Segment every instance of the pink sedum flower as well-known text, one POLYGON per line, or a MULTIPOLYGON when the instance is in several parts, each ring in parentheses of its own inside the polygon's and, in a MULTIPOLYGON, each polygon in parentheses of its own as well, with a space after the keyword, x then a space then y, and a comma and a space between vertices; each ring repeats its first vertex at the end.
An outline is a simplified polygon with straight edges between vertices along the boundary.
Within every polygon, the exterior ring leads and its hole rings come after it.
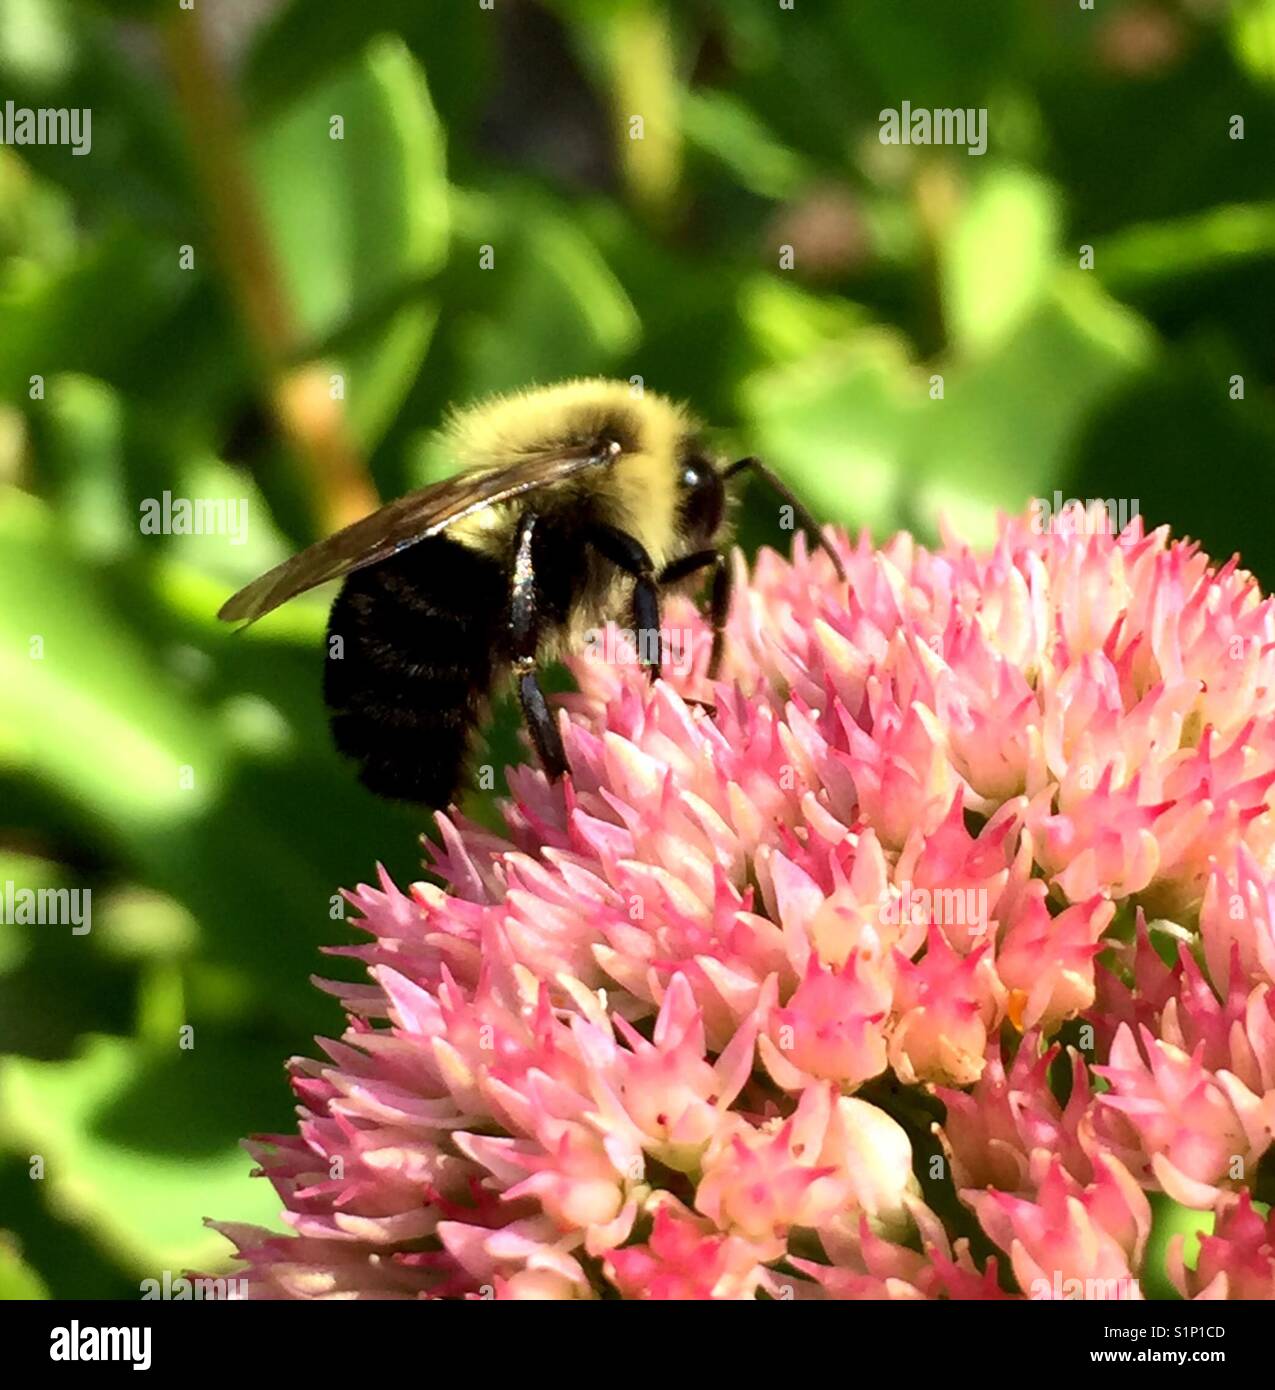
POLYGON ((1275 1131, 1275 1090, 1265 1098, 1255 1094, 1229 1071, 1209 1071, 1196 1056, 1144 1032, 1140 1049, 1127 1025, 1121 1027, 1112 1045, 1110 1065, 1095 1069, 1112 1084, 1099 1103, 1118 1112, 1131 1126, 1161 1188, 1185 1206, 1210 1208, 1221 1193, 1255 1170, 1275 1131))
POLYGON ((1003 935, 996 963, 998 977, 1009 993, 1008 1014, 1017 1027, 1026 1029, 1041 1026, 1049 1032, 1091 1006, 1096 995, 1095 960, 1102 948, 1101 937, 1114 915, 1113 903, 1100 895, 1051 916, 1045 902, 1044 884, 1038 879, 1025 886, 1018 913, 1003 935))
POLYGON ((1054 532, 1006 519, 989 554, 950 540, 933 553, 903 534, 881 547, 838 540, 849 582, 798 539, 791 562, 763 551, 749 575, 739 557, 722 677, 710 691, 702 675, 711 637, 687 599, 671 601, 667 618, 695 634, 696 670, 650 687, 638 669, 581 655, 560 716, 571 773, 556 785, 531 766, 513 770, 500 834, 453 815, 439 817, 430 884, 362 886, 350 896, 368 940, 340 951, 366 965, 366 984, 329 984, 349 1015, 345 1036, 290 1069, 301 1112, 296 1134, 255 1140, 251 1150, 282 1201, 288 1236, 227 1224, 255 1297, 578 1299, 1142 1297, 1154 1193, 1217 1215, 1193 1267, 1177 1248, 1169 1272, 1190 1297, 1270 1297, 1272 1230, 1253 1194, 1275 1124, 1275 611, 1246 573, 1137 523, 1115 537, 1078 514, 1054 532), (959 1199, 999 1254, 980 1263, 937 1215, 959 1199))
POLYGON ((881 968, 879 947, 864 944, 837 969, 824 968, 812 954, 805 975, 782 1008, 778 1004, 778 980, 771 976, 758 1007, 766 1022, 766 1031, 759 1040, 761 1060, 777 1085, 797 1095, 816 1080, 832 1080, 851 1091, 883 1072, 888 1062, 883 1025, 894 995, 888 974, 881 968))
POLYGON ((989 1030, 1004 1013, 1005 992, 992 964, 987 942, 962 957, 947 944, 940 927, 930 926, 925 953, 916 964, 898 952, 894 1005, 897 1015, 891 1035, 890 1060, 896 1074, 906 1085, 921 1081, 962 1085, 973 1084, 983 1072, 989 1030))
POLYGON ((1228 874, 1221 865, 1215 866, 1206 890, 1200 916, 1200 929, 1205 957, 1211 975, 1224 989, 1230 979, 1232 954, 1238 954, 1242 978, 1275 986, 1275 881, 1264 871, 1261 863, 1247 845, 1240 843, 1237 848, 1232 871, 1228 874))
POLYGON ((977 1083, 966 1092, 942 1086, 935 1091, 946 1107, 946 1119, 939 1132, 957 1190, 993 1188, 1018 1195, 1035 1191, 1034 1166, 1039 1167, 1040 1156, 1058 1157, 1071 1175, 1084 1182, 1092 1177, 1088 1122, 1092 1098, 1084 1058, 1075 1051, 1070 1052, 1072 1090, 1065 1106, 1060 1103, 1049 1083, 1049 1071, 1062 1050, 1056 1045, 1041 1053, 1038 1034, 1025 1036, 1009 1069, 1005 1067, 998 1044, 989 1050, 987 1067, 977 1083))
POLYGON ((1121 1300, 1142 1298, 1137 1274, 1151 1225, 1148 1200, 1130 1174, 1114 1159, 1103 1156, 1097 1162, 1093 1183, 1081 1186, 1056 1157, 1042 1165, 1044 1171, 1034 1183, 1036 1196, 1031 1200, 991 1190, 968 1194, 967 1198, 988 1235, 1009 1254, 1015 1277, 1029 1297, 1037 1299, 1112 1298, 1121 1300))
POLYGON ((1169 1255, 1169 1272, 1177 1289, 1184 1298, 1208 1300, 1275 1300, 1275 1212, 1262 1216, 1246 1193, 1219 1199, 1213 1234, 1201 1236, 1198 1262, 1194 1269, 1187 1268, 1184 1257, 1185 1236, 1179 1235, 1172 1239, 1169 1255))
POLYGON ((606 1268, 607 1277, 625 1298, 659 1300, 754 1299, 759 1287, 770 1286, 767 1272, 757 1259, 757 1251, 749 1241, 719 1233, 709 1222, 698 1220, 671 1200, 656 1207, 649 1241, 610 1252, 606 1268))

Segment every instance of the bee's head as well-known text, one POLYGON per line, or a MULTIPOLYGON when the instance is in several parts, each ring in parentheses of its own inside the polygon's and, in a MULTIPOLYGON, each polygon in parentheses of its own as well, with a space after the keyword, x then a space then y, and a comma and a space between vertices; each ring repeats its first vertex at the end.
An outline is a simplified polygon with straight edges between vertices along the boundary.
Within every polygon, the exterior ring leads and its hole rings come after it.
POLYGON ((695 443, 690 443, 681 454, 678 463, 679 474, 678 481, 679 513, 682 532, 688 544, 696 548, 706 546, 717 536, 724 517, 726 498, 725 488, 720 472, 709 455, 695 443))

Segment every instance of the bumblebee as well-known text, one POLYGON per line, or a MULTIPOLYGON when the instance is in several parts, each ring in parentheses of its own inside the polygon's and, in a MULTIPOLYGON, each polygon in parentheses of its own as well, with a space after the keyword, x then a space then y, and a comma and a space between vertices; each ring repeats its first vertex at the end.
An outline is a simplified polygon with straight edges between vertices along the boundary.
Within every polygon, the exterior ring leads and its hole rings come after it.
MULTIPOLYGON (((843 565, 794 496, 753 457, 726 464, 708 452, 700 426, 679 404, 621 382, 586 378, 490 400, 454 415, 443 431, 447 452, 460 468, 455 476, 402 497, 275 567, 230 598, 218 613, 222 620, 251 622, 326 580, 344 578, 330 613, 324 695, 336 747, 359 764, 362 783, 384 797, 442 808, 455 796, 469 749, 492 692, 512 674, 527 729, 545 772, 555 780, 567 769, 562 740, 537 672, 608 620, 627 615, 638 634, 659 634, 661 590, 711 576, 712 647, 707 675, 718 673, 730 600, 730 569, 719 547, 726 514, 726 480, 747 469, 762 475, 792 508, 794 520, 824 547, 841 579, 843 565)), ((660 676, 659 636, 638 649, 651 680, 660 676)))

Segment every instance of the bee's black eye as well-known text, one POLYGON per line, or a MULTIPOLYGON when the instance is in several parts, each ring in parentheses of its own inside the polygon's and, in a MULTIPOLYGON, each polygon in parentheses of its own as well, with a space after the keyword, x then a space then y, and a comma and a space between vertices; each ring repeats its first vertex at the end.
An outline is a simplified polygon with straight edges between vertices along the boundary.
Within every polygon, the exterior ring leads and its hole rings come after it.
POLYGON ((684 460, 680 480, 681 499, 680 506, 682 524, 688 538, 697 543, 707 542, 717 533, 722 521, 725 504, 725 493, 722 480, 709 460, 696 456, 684 460))

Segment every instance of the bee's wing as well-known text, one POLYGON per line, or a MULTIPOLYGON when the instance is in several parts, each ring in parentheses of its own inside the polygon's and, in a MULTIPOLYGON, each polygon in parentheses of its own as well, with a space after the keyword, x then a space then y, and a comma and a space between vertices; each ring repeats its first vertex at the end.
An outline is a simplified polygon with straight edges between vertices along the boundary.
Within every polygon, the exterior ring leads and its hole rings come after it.
POLYGON ((621 453, 619 444, 609 443, 586 451, 565 448, 525 457, 509 465, 466 472, 398 499, 274 567, 227 600, 217 615, 222 621, 254 621, 291 598, 322 583, 383 560, 414 543, 445 530, 448 525, 476 511, 560 481, 589 468, 608 465, 621 453))

